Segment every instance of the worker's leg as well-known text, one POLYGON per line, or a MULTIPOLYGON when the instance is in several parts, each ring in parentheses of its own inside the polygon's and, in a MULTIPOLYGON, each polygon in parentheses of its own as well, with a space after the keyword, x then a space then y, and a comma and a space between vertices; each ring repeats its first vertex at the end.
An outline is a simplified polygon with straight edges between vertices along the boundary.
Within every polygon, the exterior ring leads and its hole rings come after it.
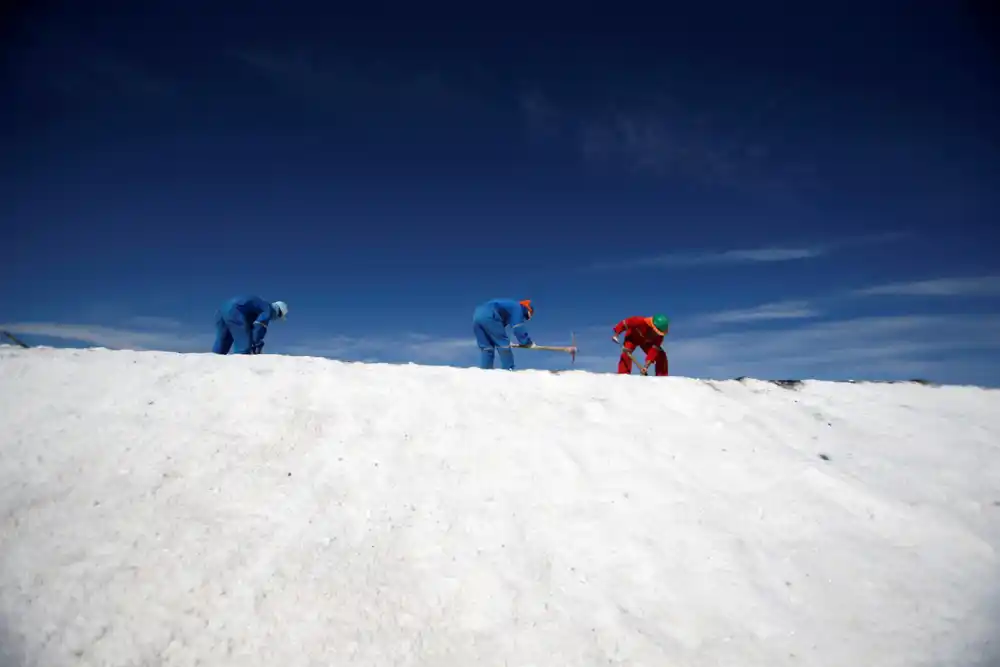
POLYGON ((510 341, 503 323, 498 320, 491 320, 487 322, 486 330, 490 338, 494 343, 500 359, 500 364, 503 369, 508 370, 514 370, 514 359, 510 341))
POLYGON ((509 342, 504 346, 499 346, 498 344, 497 351, 500 358, 501 366, 504 370, 513 371, 514 369, 514 359, 512 350, 509 342))
POLYGON ((223 355, 227 355, 233 344, 233 338, 230 332, 229 327, 221 313, 217 313, 216 318, 216 338, 213 347, 213 353, 223 355))
MULTIPOLYGON (((625 351, 623 351, 620 356, 618 368, 618 374, 630 374, 632 369, 632 357, 625 351)), ((629 353, 635 349, 636 345, 631 340, 626 339, 623 346, 629 353)))
POLYGON ((499 354, 502 369, 513 370, 514 366, 513 356, 505 326, 494 311, 484 308, 478 308, 474 315, 474 328, 481 351, 481 367, 486 368, 493 368, 494 350, 499 354))
POLYGON ((655 362, 655 376, 668 376, 668 361, 665 351, 661 348, 650 346, 646 349, 646 361, 647 367, 655 362))
POLYGON ((495 351, 495 346, 488 333, 480 320, 476 319, 473 323, 473 330, 476 340, 481 352, 480 363, 480 368, 485 369, 491 369, 494 367, 495 351))
POLYGON ((243 320, 237 321, 231 318, 228 322, 229 328, 234 342, 233 349, 233 354, 251 354, 252 340, 252 325, 250 325, 243 320))
POLYGON ((656 358, 656 376, 668 376, 668 371, 669 363, 666 351, 661 349, 656 358))

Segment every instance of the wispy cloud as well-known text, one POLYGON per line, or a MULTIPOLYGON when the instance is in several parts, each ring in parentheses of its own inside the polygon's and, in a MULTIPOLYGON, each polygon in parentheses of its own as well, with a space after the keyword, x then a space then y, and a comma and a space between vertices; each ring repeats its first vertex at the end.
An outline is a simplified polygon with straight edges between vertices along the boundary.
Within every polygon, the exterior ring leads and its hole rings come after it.
POLYGON ((185 327, 184 323, 176 319, 157 316, 134 316, 127 319, 125 323, 129 326, 133 326, 142 329, 177 330, 185 327))
POLYGON ((201 335, 193 335, 172 327, 170 331, 152 329, 144 330, 103 326, 39 322, 0 324, 0 329, 25 336, 36 336, 60 340, 75 341, 113 349, 144 350, 158 350, 183 352, 210 349, 213 338, 211 331, 201 335))
POLYGON ((176 96, 177 92, 176 85, 168 81, 162 76, 154 73, 148 68, 136 61, 108 53, 94 55, 86 65, 93 77, 110 82, 120 90, 129 92, 134 95, 161 101, 176 96))
MULTIPOLYGON (((307 337, 290 342, 282 335, 272 334, 268 339, 268 348, 272 353, 324 357, 354 361, 379 361, 429 363, 451 363, 466 359, 478 352, 471 336, 462 338, 433 336, 428 334, 409 333, 398 337, 366 337, 339 336, 307 337)), ((37 322, 0 324, 0 330, 6 330, 16 335, 40 337, 66 341, 74 341, 111 349, 189 352, 206 352, 211 349, 215 333, 210 327, 202 333, 191 334, 184 324, 173 319, 154 317, 132 317, 118 327, 77 324, 37 322)))
POLYGON ((478 349, 472 337, 438 337, 421 334, 413 334, 405 338, 402 346, 403 350, 413 357, 429 361, 453 361, 461 355, 470 352, 478 353, 478 349))
POLYGON ((374 346, 363 339, 344 335, 315 337, 304 340, 300 340, 284 346, 287 353, 293 355, 338 358, 350 360, 357 360, 368 357, 374 346))
POLYGON ((590 268, 594 270, 610 270, 656 268, 666 268, 670 269, 741 264, 773 263, 795 261, 818 258, 850 248, 886 243, 908 237, 905 233, 891 232, 849 238, 821 243, 810 244, 776 245, 751 248, 665 254, 656 256, 624 259, 617 261, 603 261, 592 264, 590 268))
POLYGON ((947 278, 908 282, 901 282, 879 285, 854 291, 852 294, 859 296, 995 296, 1000 295, 1000 276, 982 276, 967 278, 947 278))
POLYGON ((519 101, 520 109, 528 128, 532 135, 542 137, 551 137, 557 134, 561 129, 563 120, 559 111, 551 105, 547 98, 536 90, 522 96, 519 101))
POLYGON ((822 313, 807 301, 780 301, 761 305, 745 309, 737 309, 706 314, 700 317, 705 322, 718 324, 776 320, 804 319, 818 316, 822 313))
POLYGON ((789 320, 819 317, 834 306, 849 301, 872 296, 910 296, 921 297, 976 296, 1000 296, 1000 276, 983 276, 971 278, 949 278, 907 282, 899 282, 840 292, 814 297, 808 300, 791 300, 771 302, 746 308, 698 314, 685 319, 688 327, 709 324, 720 324, 774 320, 789 320))
POLYGON ((275 89, 307 98, 312 102, 342 108, 346 103, 374 104, 383 109, 412 111, 415 105, 439 111, 447 109, 467 109, 477 103, 474 98, 450 83, 439 69, 423 69, 406 72, 333 60, 310 50, 300 48, 292 51, 280 51, 260 49, 242 49, 229 52, 229 57, 257 75, 275 89))
POLYGON ((264 50, 243 50, 229 52, 232 57, 275 84, 296 89, 303 92, 328 92, 341 82, 341 78, 328 68, 321 67, 305 52, 300 50, 292 53, 280 53, 264 50))
POLYGON ((909 315, 886 317, 871 317, 823 322, 801 327, 774 331, 747 331, 712 335, 691 339, 680 339, 670 347, 680 364, 713 376, 725 376, 763 374, 769 377, 783 376, 798 377, 812 373, 842 377, 861 377, 875 372, 873 364, 923 362, 927 355, 940 355, 946 352, 986 350, 1000 350, 1000 316, 968 316, 909 315))
POLYGON ((572 367, 573 370, 581 370, 593 372, 611 372, 615 370, 617 362, 617 356, 613 357, 609 355, 591 354, 581 354, 576 357, 575 362, 572 367))
POLYGON ((806 159, 793 155, 794 144, 781 146, 771 137, 767 140, 762 121, 773 112, 776 102, 774 98, 762 99, 757 109, 742 109, 739 115, 726 117, 691 99, 680 100, 663 95, 633 95, 620 90, 606 105, 562 111, 554 100, 537 90, 522 98, 521 110, 524 121, 530 132, 537 134, 540 126, 548 137, 559 140, 570 150, 577 152, 586 163, 596 166, 610 165, 663 178, 730 189, 773 201, 802 204, 802 193, 819 183, 814 174, 816 168, 806 159))
POLYGON ((471 337, 456 338, 435 336, 418 333, 408 333, 398 337, 378 336, 355 337, 345 336, 321 337, 302 341, 283 347, 281 351, 296 355, 317 356, 353 361, 377 360, 394 362, 439 363, 455 362, 467 358, 478 349, 471 337))
POLYGON ((95 98, 104 99, 111 97, 135 101, 160 102, 178 99, 180 90, 178 83, 156 68, 132 55, 126 55, 109 47, 84 32, 49 22, 40 22, 35 24, 29 23, 25 30, 30 37, 18 49, 18 60, 29 81, 67 98, 71 98, 78 104, 95 98))
POLYGON ((828 253, 827 247, 822 246, 811 247, 766 247, 751 249, 739 249, 723 251, 691 253, 674 253, 648 257, 625 259, 613 262, 597 262, 592 265, 593 270, 609 270, 655 268, 684 268, 713 265, 782 262, 818 257, 828 253))

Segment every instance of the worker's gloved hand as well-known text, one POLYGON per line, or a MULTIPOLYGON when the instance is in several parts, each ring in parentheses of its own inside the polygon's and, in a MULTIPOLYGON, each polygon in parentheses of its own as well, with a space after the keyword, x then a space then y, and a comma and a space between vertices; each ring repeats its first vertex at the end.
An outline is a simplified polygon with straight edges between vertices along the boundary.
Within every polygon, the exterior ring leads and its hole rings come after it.
POLYGON ((525 343, 520 346, 522 347, 529 348, 535 346, 534 342, 529 340, 525 343))
POLYGON ((612 340, 617 344, 621 344, 617 335, 613 335, 611 339, 612 340))

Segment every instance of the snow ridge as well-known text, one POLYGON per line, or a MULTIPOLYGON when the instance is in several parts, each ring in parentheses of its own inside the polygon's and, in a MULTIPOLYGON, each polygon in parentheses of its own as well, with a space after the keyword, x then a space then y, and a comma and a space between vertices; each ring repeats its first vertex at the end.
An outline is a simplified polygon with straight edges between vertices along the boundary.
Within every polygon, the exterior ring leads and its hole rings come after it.
POLYGON ((0 513, 0 664, 61 665, 578 665, 989 665, 996 656, 1000 521, 1000 392, 971 387, 811 382, 787 385, 749 379, 721 382, 671 378, 340 363, 316 358, 5 348, 0 348, 0 513))

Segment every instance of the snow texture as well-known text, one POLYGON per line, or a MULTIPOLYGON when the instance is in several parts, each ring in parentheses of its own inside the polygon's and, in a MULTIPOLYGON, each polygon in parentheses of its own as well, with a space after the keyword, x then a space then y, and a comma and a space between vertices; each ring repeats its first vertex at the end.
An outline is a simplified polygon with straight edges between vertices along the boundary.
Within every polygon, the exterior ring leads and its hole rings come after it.
POLYGON ((6 665, 260 665, 583 666, 595 665, 872 666, 989 665, 997 658, 1000 522, 1000 392, 970 387, 807 382, 797 387, 752 380, 711 382, 688 379, 357 364, 270 355, 245 357, 95 350, 0 349, 0 512, 0 640, 6 665))

